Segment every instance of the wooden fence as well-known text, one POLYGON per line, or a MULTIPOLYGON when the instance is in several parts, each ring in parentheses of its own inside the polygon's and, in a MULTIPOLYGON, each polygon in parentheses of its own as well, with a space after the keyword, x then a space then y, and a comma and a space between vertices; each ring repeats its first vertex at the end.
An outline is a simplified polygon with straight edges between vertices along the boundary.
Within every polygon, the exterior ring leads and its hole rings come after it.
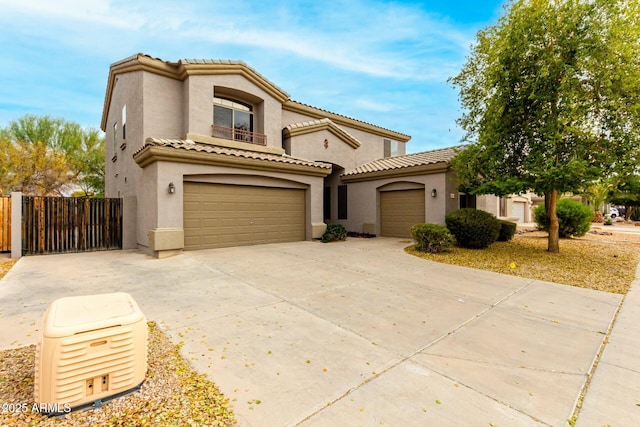
POLYGON ((11 252, 11 197, 5 196, 1 196, 0 199, 0 252, 11 252))
POLYGON ((100 199, 78 198, 23 196, 22 201, 22 255, 57 253, 118 249, 122 249, 122 204, 121 199, 100 199))

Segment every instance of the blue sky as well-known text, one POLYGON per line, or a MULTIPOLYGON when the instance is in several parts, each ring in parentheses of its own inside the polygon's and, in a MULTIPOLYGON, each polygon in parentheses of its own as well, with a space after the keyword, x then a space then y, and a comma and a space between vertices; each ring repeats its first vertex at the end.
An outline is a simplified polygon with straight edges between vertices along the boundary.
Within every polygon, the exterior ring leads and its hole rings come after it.
POLYGON ((186 58, 242 60, 289 93, 292 99, 411 135, 407 152, 412 153, 458 144, 463 134, 454 121, 461 113, 456 91, 445 80, 458 73, 478 30, 495 22, 502 11, 502 0, 387 1, 355 0, 322 1, 268 0, 257 1, 239 0, 171 0, 135 1, 105 0, 0 0, 0 127, 25 114, 46 114, 98 128, 100 124, 109 64, 139 52, 170 61, 186 58))

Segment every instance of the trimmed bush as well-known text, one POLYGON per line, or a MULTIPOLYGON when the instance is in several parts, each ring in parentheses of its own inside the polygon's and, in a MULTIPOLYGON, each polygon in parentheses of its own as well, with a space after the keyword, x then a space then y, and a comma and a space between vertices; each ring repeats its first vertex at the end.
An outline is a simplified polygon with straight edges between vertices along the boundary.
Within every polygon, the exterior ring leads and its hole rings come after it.
POLYGON ((434 253, 447 252, 455 242, 455 240, 453 236, 446 227, 436 224, 416 224, 411 227, 411 234, 416 242, 415 246, 416 250, 434 253))
POLYGON ((500 225, 500 229, 497 241, 508 241, 512 240, 516 232, 517 224, 513 222, 504 220, 499 220, 500 225))
POLYGON ((447 227, 456 239, 459 245, 466 248, 479 249, 485 248, 497 240, 500 230, 500 224, 494 216, 487 212, 471 208, 464 208, 452 211, 447 214, 445 218, 447 227))
MULTIPOLYGON (((559 236, 563 238, 573 236, 578 237, 583 236, 589 231, 594 214, 591 208, 577 201, 570 199, 562 199, 557 202, 556 210, 559 221, 559 236)), ((534 210, 534 219, 537 225, 538 230, 548 231, 549 227, 549 219, 546 213, 545 204, 540 204, 534 210)))
POLYGON ((347 232, 344 226, 340 224, 329 224, 326 230, 321 239, 322 242, 324 243, 341 240, 342 241, 346 240, 347 232))

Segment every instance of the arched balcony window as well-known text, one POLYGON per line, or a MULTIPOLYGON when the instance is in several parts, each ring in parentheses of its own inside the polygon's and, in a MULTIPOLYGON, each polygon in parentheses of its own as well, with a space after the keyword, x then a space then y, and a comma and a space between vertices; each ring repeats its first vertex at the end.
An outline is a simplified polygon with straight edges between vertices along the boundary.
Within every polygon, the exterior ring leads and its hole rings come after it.
POLYGON ((254 132, 254 126, 253 107, 249 104, 244 103, 234 100, 214 96, 213 101, 214 110, 213 115, 213 136, 221 138, 234 140, 251 143, 259 145, 266 145, 266 135, 254 132))

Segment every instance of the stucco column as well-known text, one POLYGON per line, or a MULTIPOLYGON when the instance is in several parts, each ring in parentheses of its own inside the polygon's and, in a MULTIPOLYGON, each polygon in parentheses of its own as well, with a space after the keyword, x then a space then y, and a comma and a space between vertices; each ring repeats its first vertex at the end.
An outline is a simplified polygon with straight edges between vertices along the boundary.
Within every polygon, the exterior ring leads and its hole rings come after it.
POLYGON ((11 258, 17 259, 22 257, 22 253, 22 192, 11 192, 11 258))
POLYGON ((314 178, 309 188, 310 202, 310 212, 311 232, 311 236, 307 236, 307 238, 321 238, 325 231, 327 226, 324 222, 323 205, 324 178, 314 178))

